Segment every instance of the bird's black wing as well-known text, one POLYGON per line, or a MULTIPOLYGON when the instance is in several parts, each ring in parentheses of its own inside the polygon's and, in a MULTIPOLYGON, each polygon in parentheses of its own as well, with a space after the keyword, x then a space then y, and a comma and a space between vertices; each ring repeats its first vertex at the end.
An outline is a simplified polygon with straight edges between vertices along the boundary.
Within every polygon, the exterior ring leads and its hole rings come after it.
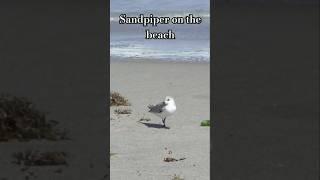
POLYGON ((162 112, 164 107, 166 106, 165 102, 160 102, 162 103, 159 103, 155 105, 150 105, 148 106, 149 110, 149 112, 156 113, 161 113, 162 112))

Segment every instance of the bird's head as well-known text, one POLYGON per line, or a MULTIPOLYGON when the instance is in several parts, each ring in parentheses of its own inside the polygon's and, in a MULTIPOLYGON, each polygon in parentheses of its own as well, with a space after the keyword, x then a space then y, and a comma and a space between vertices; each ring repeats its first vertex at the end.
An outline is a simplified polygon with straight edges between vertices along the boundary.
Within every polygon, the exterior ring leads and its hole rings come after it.
POLYGON ((170 96, 166 96, 164 102, 166 102, 164 103, 168 105, 169 104, 175 104, 174 99, 174 98, 170 96))

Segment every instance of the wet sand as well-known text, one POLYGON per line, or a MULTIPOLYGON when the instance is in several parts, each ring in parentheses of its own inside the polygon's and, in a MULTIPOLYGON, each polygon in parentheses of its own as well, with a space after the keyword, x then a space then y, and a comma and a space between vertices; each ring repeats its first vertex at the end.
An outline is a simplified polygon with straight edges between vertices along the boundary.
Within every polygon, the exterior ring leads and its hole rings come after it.
POLYGON ((209 139, 210 129, 207 127, 201 127, 200 122, 206 119, 210 119, 209 82, 210 68, 208 63, 185 63, 163 62, 152 62, 144 59, 143 62, 112 62, 110 66, 111 77, 110 84, 110 90, 118 92, 127 97, 131 104, 128 108, 132 110, 132 114, 126 115, 116 115, 113 111, 119 107, 110 107, 111 118, 110 123, 110 150, 112 154, 110 163, 111 170, 111 179, 135 179, 139 180, 148 179, 172 179, 175 174, 186 179, 209 180, 209 163, 210 153, 209 149, 210 145, 209 139), (156 103, 162 101, 166 95, 174 96, 177 107, 177 112, 172 116, 168 117, 166 123, 171 129, 165 129, 161 127, 162 122, 160 118, 152 114, 148 113, 147 105, 156 103), (164 157, 187 158, 183 160, 175 162, 163 162, 164 157), (140 118, 150 119, 150 121, 139 122, 140 118), (168 155, 169 151, 173 153, 168 155))

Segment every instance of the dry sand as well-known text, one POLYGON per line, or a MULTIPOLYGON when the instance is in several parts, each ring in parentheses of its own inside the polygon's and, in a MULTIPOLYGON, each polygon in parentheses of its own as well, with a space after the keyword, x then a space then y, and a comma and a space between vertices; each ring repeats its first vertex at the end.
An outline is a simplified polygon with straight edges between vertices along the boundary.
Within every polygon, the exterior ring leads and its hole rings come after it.
POLYGON ((112 154, 110 162, 111 179, 115 179, 119 180, 126 179, 149 180, 154 179, 161 180, 172 179, 175 174, 181 178, 202 180, 209 179, 210 150, 209 135, 211 130, 207 127, 200 127, 200 121, 210 118, 210 99, 209 82, 210 68, 208 63, 191 63, 157 62, 144 61, 142 62, 112 62, 110 66, 111 77, 110 86, 110 90, 118 92, 129 99, 131 106, 126 108, 132 109, 132 114, 126 115, 116 115, 113 111, 119 107, 110 107, 111 118, 110 123, 110 151, 112 154), (174 96, 176 102, 177 110, 175 114, 167 119, 166 125, 171 129, 161 128, 161 119, 148 112, 147 105, 162 101, 166 95, 174 96), (175 162, 163 162, 164 157, 183 158, 187 159, 175 162), (147 122, 138 122, 142 118, 151 119, 147 122), (168 154, 170 150, 173 154, 168 154))

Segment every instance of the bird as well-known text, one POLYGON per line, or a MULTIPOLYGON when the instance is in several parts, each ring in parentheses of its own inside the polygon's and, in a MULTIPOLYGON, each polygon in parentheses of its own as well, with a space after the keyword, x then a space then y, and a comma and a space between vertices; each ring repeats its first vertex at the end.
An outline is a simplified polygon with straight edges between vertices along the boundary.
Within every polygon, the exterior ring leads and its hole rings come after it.
POLYGON ((166 96, 163 102, 161 102, 155 105, 150 105, 148 106, 149 110, 149 112, 154 114, 161 118, 163 123, 163 127, 167 127, 166 126, 165 122, 167 117, 173 115, 173 114, 177 109, 175 102, 173 97, 169 96, 166 96))

